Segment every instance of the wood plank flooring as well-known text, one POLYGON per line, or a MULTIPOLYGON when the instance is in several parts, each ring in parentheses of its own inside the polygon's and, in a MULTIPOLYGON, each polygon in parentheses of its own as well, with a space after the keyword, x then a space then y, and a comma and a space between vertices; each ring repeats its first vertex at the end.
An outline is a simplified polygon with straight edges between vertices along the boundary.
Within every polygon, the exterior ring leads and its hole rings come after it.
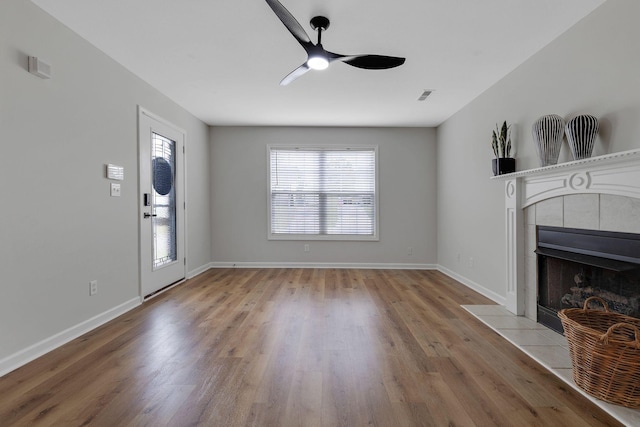
POLYGON ((0 379, 0 426, 453 426, 614 426, 619 424, 461 308, 460 304, 491 304, 489 300, 436 271, 324 269, 215 269, 207 272, 151 300, 128 313, 0 379))

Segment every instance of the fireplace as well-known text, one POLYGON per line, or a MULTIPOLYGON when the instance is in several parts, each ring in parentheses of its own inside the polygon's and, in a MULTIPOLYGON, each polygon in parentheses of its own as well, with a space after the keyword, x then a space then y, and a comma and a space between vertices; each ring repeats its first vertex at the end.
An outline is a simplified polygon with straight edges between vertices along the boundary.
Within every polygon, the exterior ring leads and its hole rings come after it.
POLYGON ((559 332, 563 332, 561 323, 556 313, 563 308, 582 308, 586 299, 592 296, 597 296, 605 300, 612 311, 635 317, 640 318, 640 234, 578 229, 559 227, 537 226, 537 243, 538 291, 537 318, 539 322, 559 332))
POLYGON ((537 284, 536 225, 612 231, 640 234, 640 149, 615 153, 492 177, 491 180, 504 181, 505 255, 505 296, 488 289, 486 294, 514 314, 537 320, 538 289, 537 284))

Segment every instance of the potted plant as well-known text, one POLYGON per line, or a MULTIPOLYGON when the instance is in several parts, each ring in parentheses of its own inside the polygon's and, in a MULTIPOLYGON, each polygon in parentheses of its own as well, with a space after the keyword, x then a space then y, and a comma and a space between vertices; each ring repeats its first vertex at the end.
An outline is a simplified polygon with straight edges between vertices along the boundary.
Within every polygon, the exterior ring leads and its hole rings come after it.
POLYGON ((515 159, 510 157, 512 144, 510 135, 511 131, 511 125, 507 125, 505 120, 500 128, 496 123, 496 129, 492 131, 492 147, 495 157, 492 161, 492 167, 494 175, 506 174, 515 172, 515 159))

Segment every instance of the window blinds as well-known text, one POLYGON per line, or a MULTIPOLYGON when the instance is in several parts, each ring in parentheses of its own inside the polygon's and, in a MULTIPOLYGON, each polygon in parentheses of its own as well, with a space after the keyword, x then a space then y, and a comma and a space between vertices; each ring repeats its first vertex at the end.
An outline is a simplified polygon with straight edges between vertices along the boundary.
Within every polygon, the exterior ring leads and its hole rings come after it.
POLYGON ((270 220, 272 236, 300 235, 311 236, 376 236, 376 153, 374 148, 342 149, 312 149, 270 148, 270 220))

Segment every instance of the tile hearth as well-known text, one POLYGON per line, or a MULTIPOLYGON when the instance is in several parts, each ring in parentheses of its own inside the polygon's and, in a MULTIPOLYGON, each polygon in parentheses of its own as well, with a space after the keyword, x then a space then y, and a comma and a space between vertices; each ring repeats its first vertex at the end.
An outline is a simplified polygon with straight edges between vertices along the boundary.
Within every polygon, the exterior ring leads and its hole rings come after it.
POLYGON ((567 342, 563 336, 532 320, 521 316, 516 316, 500 305, 463 305, 462 307, 496 332, 590 400, 622 423, 628 426, 640 426, 640 410, 631 409, 601 401, 589 395, 576 386, 572 378, 571 362, 567 342))

